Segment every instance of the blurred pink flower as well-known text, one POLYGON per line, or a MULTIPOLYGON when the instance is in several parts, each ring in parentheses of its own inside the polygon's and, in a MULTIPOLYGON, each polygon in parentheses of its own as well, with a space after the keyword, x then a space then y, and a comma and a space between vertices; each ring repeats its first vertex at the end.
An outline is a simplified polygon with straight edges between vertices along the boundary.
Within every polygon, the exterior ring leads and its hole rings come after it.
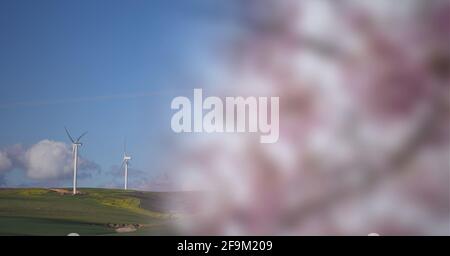
POLYGON ((449 123, 449 73, 450 5, 448 1, 410 1, 398 3, 391 1, 282 1, 243 1, 243 13, 237 17, 242 25, 239 36, 230 48, 228 59, 224 65, 232 76, 226 77, 224 83, 231 86, 218 90, 237 95, 263 95, 280 96, 280 139, 277 144, 267 145, 258 144, 258 138, 248 134, 223 134, 201 137, 186 142, 186 153, 176 167, 179 175, 178 184, 185 189, 205 191, 194 195, 186 202, 190 217, 179 223, 182 231, 197 234, 226 234, 365 235, 375 232, 382 235, 403 234, 448 235, 450 231, 449 123))

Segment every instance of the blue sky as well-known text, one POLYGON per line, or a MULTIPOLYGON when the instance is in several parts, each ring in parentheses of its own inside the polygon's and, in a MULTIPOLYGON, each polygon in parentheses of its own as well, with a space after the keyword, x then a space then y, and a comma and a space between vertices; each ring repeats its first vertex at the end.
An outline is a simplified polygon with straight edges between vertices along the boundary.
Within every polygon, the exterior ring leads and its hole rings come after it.
MULTIPOLYGON (((89 130, 81 155, 98 164, 103 172, 84 184, 92 186, 105 184, 109 178, 104 174, 111 166, 120 164, 124 138, 133 157, 133 167, 146 172, 150 176, 157 174, 161 165, 168 156, 171 118, 170 102, 174 96, 190 93, 214 65, 219 65, 215 56, 218 45, 225 43, 230 36, 228 14, 233 11, 230 1, 186 0, 154 0, 150 1, 98 0, 60 1, 7 0, 0 3, 0 149, 16 144, 30 146, 44 139, 68 142, 63 126, 68 127, 75 136, 89 130)), ((27 183, 25 175, 17 171, 6 176, 10 185, 18 185, 27 183)))

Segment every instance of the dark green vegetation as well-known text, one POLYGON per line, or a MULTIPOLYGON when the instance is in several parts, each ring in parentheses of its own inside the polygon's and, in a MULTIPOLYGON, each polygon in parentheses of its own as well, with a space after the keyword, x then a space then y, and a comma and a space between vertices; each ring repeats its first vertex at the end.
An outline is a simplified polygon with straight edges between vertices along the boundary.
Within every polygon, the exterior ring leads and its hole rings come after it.
POLYGON ((178 216, 165 210, 163 201, 177 194, 168 192, 149 192, 127 191, 112 189, 80 189, 81 193, 75 196, 71 195, 67 190, 61 189, 52 190, 32 188, 34 189, 0 189, 0 235, 66 235, 70 233, 77 233, 81 235, 162 235, 171 234, 170 225, 178 216))

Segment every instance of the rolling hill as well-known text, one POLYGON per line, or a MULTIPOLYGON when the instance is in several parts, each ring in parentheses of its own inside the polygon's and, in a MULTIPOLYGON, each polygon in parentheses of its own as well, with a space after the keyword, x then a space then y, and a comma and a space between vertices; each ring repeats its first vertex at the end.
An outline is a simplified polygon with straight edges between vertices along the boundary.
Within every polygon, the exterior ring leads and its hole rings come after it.
POLYGON ((76 233, 80 235, 163 235, 174 234, 170 227, 172 222, 179 218, 181 214, 176 214, 165 209, 163 202, 169 198, 177 196, 178 192, 154 192, 128 191, 113 189, 80 188, 81 193, 75 196, 71 195, 67 189, 54 189, 29 188, 25 189, 0 189, 0 235, 66 235, 70 233, 76 233))

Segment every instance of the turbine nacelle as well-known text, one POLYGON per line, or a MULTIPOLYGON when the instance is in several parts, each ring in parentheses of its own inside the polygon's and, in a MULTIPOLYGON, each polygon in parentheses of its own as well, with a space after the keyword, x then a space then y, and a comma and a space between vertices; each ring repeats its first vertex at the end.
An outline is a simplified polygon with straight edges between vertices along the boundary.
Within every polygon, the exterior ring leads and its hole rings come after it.
POLYGON ((83 143, 80 142, 81 138, 85 136, 87 133, 87 131, 85 132, 81 135, 75 140, 74 139, 70 134, 67 128, 65 126, 65 130, 68 137, 74 146, 75 145, 82 146, 83 143))

